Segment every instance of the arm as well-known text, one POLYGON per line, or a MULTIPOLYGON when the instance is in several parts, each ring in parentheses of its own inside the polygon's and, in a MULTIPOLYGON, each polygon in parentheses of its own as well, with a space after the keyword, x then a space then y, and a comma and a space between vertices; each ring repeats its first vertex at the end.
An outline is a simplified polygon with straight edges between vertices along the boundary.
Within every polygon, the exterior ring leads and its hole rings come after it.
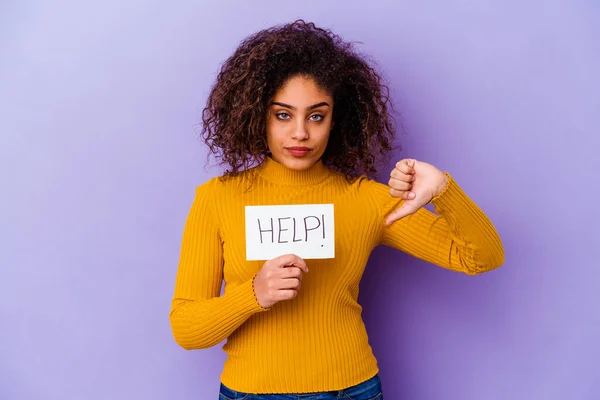
MULTIPOLYGON (((448 182, 444 190, 432 200, 437 215, 423 208, 383 228, 382 244, 396 248, 423 260, 448 269, 474 275, 494 269, 502 265, 504 261, 504 249, 498 234, 492 223, 480 208, 464 193, 448 173, 447 173, 448 182)), ((399 207, 404 200, 392 198, 389 194, 389 187, 379 184, 378 190, 380 200, 385 195, 382 219, 399 207)))
POLYGON ((219 297, 223 273, 223 262, 222 243, 216 218, 213 212, 213 204, 211 195, 214 189, 214 181, 209 181, 198 188, 184 228, 180 258, 170 316, 170 321, 174 338, 179 345, 188 350, 206 348, 216 345, 226 338, 253 314, 265 310, 258 303, 254 294, 254 278, 232 288, 228 287, 224 295, 219 297))

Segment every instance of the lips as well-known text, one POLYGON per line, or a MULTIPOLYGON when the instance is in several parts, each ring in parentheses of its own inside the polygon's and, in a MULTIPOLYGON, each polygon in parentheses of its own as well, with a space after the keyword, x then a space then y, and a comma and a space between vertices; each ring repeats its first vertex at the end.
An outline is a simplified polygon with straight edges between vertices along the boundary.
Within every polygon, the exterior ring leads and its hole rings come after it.
POLYGON ((307 147, 289 147, 285 149, 292 155, 296 157, 302 157, 307 155, 313 150, 307 147))

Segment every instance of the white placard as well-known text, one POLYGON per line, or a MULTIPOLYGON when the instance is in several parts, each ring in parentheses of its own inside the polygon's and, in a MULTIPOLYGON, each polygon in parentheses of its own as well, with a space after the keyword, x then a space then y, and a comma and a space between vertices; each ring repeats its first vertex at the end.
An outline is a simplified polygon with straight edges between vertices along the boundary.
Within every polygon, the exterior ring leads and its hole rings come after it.
POLYGON ((335 257, 334 223, 334 209, 333 204, 306 204, 302 205, 245 206, 246 232, 246 260, 268 260, 286 254, 295 254, 304 259, 323 259, 335 257))

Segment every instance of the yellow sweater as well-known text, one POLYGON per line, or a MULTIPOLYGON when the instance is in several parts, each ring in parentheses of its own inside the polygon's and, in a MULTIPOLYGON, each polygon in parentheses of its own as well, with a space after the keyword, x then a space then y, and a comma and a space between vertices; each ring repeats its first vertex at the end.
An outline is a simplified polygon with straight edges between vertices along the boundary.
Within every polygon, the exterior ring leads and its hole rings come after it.
POLYGON ((433 200, 437 215, 424 208, 386 227, 385 216, 400 205, 402 200, 391 197, 388 186, 361 177, 350 183, 341 175, 318 163, 308 171, 292 171, 268 157, 261 166, 224 180, 215 178, 198 187, 185 227, 170 319, 175 341, 186 349, 208 348, 228 339, 223 348, 228 355, 220 381, 233 390, 252 393, 301 393, 339 390, 367 380, 378 372, 378 366, 369 344, 358 301, 359 283, 371 251, 379 244, 390 246, 442 267, 472 275, 490 270, 501 265, 504 259, 503 247, 495 229, 484 213, 468 198, 451 177, 445 190, 433 200), (245 205, 313 204, 333 203, 335 216, 335 259, 307 260, 309 270, 295 299, 278 303, 268 310, 257 303, 253 288, 253 278, 265 262, 245 260, 245 205), (219 296, 223 279, 225 283, 224 294, 219 296))

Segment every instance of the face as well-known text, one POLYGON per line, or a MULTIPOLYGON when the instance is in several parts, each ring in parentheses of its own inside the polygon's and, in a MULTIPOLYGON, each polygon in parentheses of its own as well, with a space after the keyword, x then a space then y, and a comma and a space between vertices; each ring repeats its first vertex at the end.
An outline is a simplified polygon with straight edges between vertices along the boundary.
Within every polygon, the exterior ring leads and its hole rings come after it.
POLYGON ((325 151, 332 126, 333 105, 333 98, 311 78, 298 76, 289 79, 275 94, 270 104, 267 120, 267 142, 273 159, 291 169, 298 170, 306 170, 320 160, 325 151))

